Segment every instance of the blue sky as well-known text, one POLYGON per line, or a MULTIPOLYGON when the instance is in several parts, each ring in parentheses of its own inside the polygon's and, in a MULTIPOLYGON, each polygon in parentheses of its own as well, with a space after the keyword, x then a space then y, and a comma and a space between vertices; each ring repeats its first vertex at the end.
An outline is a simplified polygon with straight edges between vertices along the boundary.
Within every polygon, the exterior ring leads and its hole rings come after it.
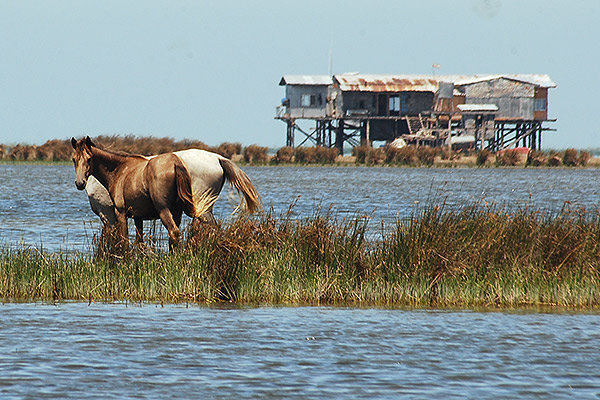
POLYGON ((330 42, 333 36, 333 72, 429 74, 433 63, 441 64, 440 74, 505 73, 548 73, 558 86, 549 93, 549 117, 559 119, 553 126, 559 130, 544 137, 544 148, 600 148, 600 137, 595 123, 600 85, 598 81, 600 25, 600 3, 596 1, 523 1, 489 0, 441 1, 254 1, 25 1, 0 0, 0 143, 40 144, 49 139, 88 135, 114 134, 198 139, 212 146, 227 141, 276 147, 285 145, 285 124, 274 119, 275 107, 283 96, 283 88, 277 85, 283 74, 328 74, 330 42))

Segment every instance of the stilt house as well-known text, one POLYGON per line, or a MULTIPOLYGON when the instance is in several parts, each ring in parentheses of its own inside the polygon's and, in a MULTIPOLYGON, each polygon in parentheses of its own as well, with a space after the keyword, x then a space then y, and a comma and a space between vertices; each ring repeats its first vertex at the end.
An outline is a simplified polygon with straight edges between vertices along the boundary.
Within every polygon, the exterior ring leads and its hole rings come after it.
POLYGON ((309 142, 315 145, 338 147, 342 152, 345 143, 355 146, 361 144, 372 145, 373 141, 390 142, 399 137, 412 144, 436 146, 466 145, 476 148, 488 148, 494 151, 520 145, 532 148, 541 148, 542 132, 553 130, 543 125, 554 120, 548 119, 548 89, 557 86, 547 75, 505 75, 378 75, 343 74, 332 76, 284 76, 280 81, 280 85, 285 86, 285 96, 277 110, 276 118, 287 124, 286 145, 294 147, 296 134, 302 134, 300 145, 309 142), (307 121, 314 122, 314 127, 300 126, 307 121))

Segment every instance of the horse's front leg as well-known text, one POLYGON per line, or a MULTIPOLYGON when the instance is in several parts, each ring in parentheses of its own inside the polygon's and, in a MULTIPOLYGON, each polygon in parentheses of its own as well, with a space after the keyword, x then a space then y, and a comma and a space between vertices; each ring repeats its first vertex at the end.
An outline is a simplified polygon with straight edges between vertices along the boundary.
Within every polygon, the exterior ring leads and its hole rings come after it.
POLYGON ((120 210, 116 210, 116 221, 117 231, 119 243, 119 247, 123 250, 127 249, 128 245, 128 235, 127 220, 127 216, 125 212, 120 210))

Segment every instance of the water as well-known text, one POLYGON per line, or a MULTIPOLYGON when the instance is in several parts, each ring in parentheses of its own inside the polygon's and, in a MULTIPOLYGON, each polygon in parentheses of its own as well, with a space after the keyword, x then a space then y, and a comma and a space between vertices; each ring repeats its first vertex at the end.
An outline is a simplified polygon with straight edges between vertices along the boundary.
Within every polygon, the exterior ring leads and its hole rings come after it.
MULTIPOLYGON (((318 212, 327 212, 332 206, 334 213, 342 218, 346 216, 368 215, 375 221, 372 225, 377 228, 379 222, 393 223, 397 218, 406 218, 429 204, 444 204, 448 208, 456 208, 476 202, 495 204, 512 208, 525 206, 556 213, 569 201, 569 208, 582 206, 596 211, 600 203, 600 169, 473 169, 314 167, 244 167, 261 194, 266 210, 272 209, 276 216, 286 213, 291 204, 295 204, 292 210, 293 217, 309 217, 318 212)), ((69 165, 5 165, 0 165, 0 244, 7 245, 21 244, 44 248, 51 251, 68 250, 90 251, 93 236, 99 231, 99 219, 91 212, 85 193, 77 191, 74 184, 74 168, 69 165)), ((215 213, 218 219, 228 219, 239 200, 226 188, 215 206, 215 213)), ((157 222, 158 233, 164 228, 157 222)))
POLYGON ((592 314, 562 314, 420 310, 348 309, 315 307, 285 308, 218 308, 150 305, 136 306, 70 303, 56 306, 37 304, 3 304, 0 310, 0 398, 61 399, 101 398, 106 399, 146 398, 219 399, 292 399, 325 398, 368 399, 383 398, 481 398, 600 398, 600 317, 592 314))
MULTIPOLYGON (((0 399, 127 399, 131 398, 266 399, 346 398, 351 399, 399 398, 553 398, 600 398, 600 315, 592 313, 486 312, 468 311, 357 309, 310 307, 211 308, 207 307, 69 303, 57 305, 31 304, 0 304, 0 399)), ((246 167, 247 172, 262 195, 265 207, 283 215, 294 202, 293 217, 308 217, 333 205, 334 212, 342 217, 365 214, 388 223, 411 216, 418 208, 444 203, 449 209, 479 201, 510 207, 529 207, 557 213, 563 206, 597 209, 600 195, 597 183, 600 170, 469 169, 246 167)), ((88 250, 99 225, 83 193, 75 190, 73 167, 50 165, 0 165, 0 244, 42 246, 49 250, 88 250)), ((227 219, 238 200, 226 191, 216 205, 217 218, 227 219)))

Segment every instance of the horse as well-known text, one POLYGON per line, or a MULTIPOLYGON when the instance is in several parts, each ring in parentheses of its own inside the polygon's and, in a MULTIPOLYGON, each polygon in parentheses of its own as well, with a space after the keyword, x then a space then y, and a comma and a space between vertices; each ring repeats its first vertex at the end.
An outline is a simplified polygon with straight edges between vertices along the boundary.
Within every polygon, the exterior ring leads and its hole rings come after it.
POLYGON ((250 213, 261 210, 260 196, 248 177, 241 169, 230 160, 215 153, 197 149, 192 149, 148 157, 107 150, 96 146, 88 136, 78 141, 73 137, 71 143, 75 151, 73 158, 76 174, 75 186, 80 190, 86 189, 93 210, 101 217, 103 224, 109 224, 114 220, 111 216, 111 204, 120 239, 123 243, 127 243, 127 218, 133 218, 136 226, 136 242, 142 240, 144 220, 160 219, 168 232, 170 250, 178 246, 181 234, 179 227, 183 212, 195 220, 202 217, 214 220, 212 210, 226 179, 242 194, 245 207, 250 213), (109 202, 102 188, 108 193, 109 202))

